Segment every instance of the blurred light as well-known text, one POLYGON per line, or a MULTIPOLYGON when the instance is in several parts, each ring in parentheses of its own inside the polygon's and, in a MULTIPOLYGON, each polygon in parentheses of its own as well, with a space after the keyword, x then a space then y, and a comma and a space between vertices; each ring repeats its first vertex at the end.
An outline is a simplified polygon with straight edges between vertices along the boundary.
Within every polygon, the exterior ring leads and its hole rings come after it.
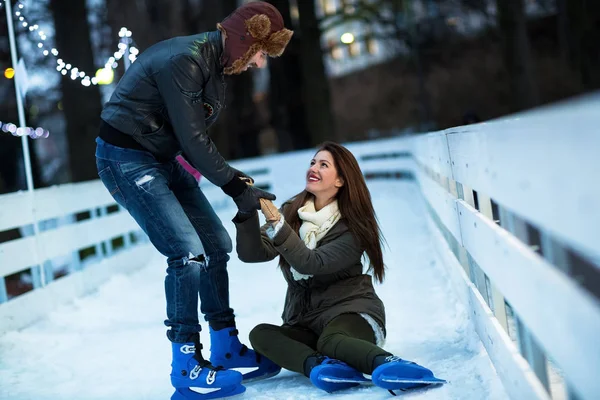
POLYGON ((30 108, 29 113, 31 117, 36 117, 39 113, 39 107, 36 105, 32 105, 30 108))
POLYGON ((107 85, 112 83, 114 78, 114 71, 110 68, 102 68, 97 70, 95 76, 97 79, 97 83, 103 85, 107 85))
POLYGON ((67 70, 63 69, 61 71, 62 75, 66 75, 67 74, 67 70))
POLYGON ((58 110, 63 111, 64 108, 63 105, 62 101, 59 101, 57 105, 58 110))
POLYGON ((137 56, 139 54, 139 50, 135 47, 131 47, 130 49, 130 53, 137 56))
POLYGON ((4 75, 7 79, 11 79, 14 78, 15 72, 15 70, 14 69, 9 67, 5 70, 4 75))
POLYGON ((48 56, 49 52, 48 50, 44 50, 43 53, 44 56, 48 56))
POLYGON ((448 17, 446 21, 449 26, 457 26, 459 21, 459 18, 457 17, 448 17))
POLYGON ((343 34, 342 33, 340 40, 341 38, 341 42, 345 44, 349 44, 353 42, 354 40, 355 39, 353 34, 348 32, 343 34))

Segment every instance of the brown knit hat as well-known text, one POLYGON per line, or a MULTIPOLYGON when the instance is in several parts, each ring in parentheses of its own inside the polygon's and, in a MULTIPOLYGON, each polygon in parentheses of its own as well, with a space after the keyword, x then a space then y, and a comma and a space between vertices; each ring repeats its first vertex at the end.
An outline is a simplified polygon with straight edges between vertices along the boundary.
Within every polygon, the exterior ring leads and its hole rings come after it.
POLYGON ((223 34, 225 38, 225 46, 222 59, 225 74, 237 74, 241 73, 255 54, 262 50, 273 58, 281 55, 293 35, 293 31, 286 29, 281 14, 273 5, 262 1, 254 1, 242 5, 216 26, 223 34))

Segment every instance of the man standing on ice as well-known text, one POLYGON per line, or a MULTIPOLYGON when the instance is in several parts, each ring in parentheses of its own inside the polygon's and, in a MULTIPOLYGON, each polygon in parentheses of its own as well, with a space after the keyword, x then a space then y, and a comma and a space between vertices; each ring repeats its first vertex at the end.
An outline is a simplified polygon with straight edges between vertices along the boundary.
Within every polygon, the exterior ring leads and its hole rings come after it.
POLYGON ((220 23, 215 31, 184 37, 177 37, 155 44, 139 56, 119 82, 109 102, 104 106, 96 153, 99 177, 115 200, 131 214, 156 248, 167 258, 165 289, 167 308, 167 337, 171 341, 173 354, 171 380, 175 390, 172 399, 208 399, 228 397, 245 391, 242 381, 267 377, 279 373, 280 367, 240 343, 232 309, 229 305, 228 273, 226 267, 232 247, 231 239, 195 180, 175 159, 181 153, 207 179, 219 187, 232 198, 240 211, 251 212, 260 208, 259 198, 274 200, 275 196, 245 183, 246 175, 230 166, 223 158, 207 134, 206 129, 215 122, 224 104, 225 87, 224 74, 238 74, 252 67, 265 68, 267 56, 277 57, 283 53, 293 33, 284 27, 282 17, 275 7, 262 1, 245 3, 220 23), (211 355, 210 361, 203 359, 199 338, 198 295, 201 310, 210 326, 211 355), (230 368, 244 368, 253 370, 243 375, 230 368))

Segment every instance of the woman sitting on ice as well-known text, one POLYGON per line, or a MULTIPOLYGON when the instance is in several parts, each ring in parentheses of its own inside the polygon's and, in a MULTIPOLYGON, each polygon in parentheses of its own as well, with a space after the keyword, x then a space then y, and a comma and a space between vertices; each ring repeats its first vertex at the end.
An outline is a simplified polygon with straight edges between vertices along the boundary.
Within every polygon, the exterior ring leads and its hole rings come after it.
POLYGON ((281 206, 281 214, 269 200, 262 203, 267 223, 260 229, 257 212, 248 214, 238 213, 234 219, 237 231, 237 254, 243 262, 265 262, 280 256, 279 264, 288 286, 283 315, 283 326, 260 324, 250 332, 250 340, 254 349, 282 367, 306 375, 318 387, 329 392, 355 386, 367 380, 362 374, 371 375, 373 384, 389 390, 402 389, 445 381, 435 379, 431 371, 414 363, 403 360, 380 347, 385 337, 385 312, 383 303, 375 293, 371 275, 363 274, 362 256, 365 251, 369 261, 369 269, 380 283, 384 278, 384 266, 381 245, 383 239, 375 215, 369 191, 355 157, 344 146, 328 141, 318 151, 310 163, 306 178, 306 189, 281 206))

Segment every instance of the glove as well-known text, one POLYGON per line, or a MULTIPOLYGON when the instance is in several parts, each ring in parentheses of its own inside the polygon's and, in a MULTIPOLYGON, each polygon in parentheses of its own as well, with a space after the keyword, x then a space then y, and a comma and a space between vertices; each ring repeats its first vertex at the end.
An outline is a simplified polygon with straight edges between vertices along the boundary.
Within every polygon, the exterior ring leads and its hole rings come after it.
POLYGON ((232 169, 234 172, 234 176, 240 179, 246 183, 254 184, 254 179, 248 175, 243 172, 232 167, 232 169))
POLYGON ((242 193, 232 198, 237 206, 239 211, 245 214, 249 214, 257 210, 261 209, 261 204, 260 199, 275 200, 276 196, 270 193, 260 189, 253 186, 248 185, 242 193))
POLYGON ((273 223, 279 221, 281 216, 279 211, 275 205, 269 200, 264 199, 260 199, 261 210, 263 214, 268 222, 273 223))

